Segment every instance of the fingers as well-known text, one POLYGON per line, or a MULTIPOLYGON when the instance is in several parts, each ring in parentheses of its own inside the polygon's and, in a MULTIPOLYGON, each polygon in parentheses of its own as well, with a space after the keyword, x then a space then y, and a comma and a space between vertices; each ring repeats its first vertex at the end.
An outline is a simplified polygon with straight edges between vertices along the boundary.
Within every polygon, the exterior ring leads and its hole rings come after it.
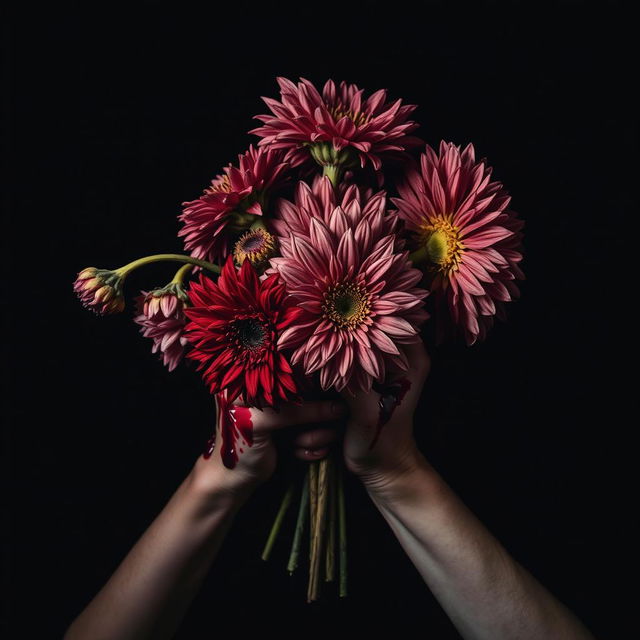
POLYGON ((294 440, 294 446, 299 449, 318 449, 325 448, 337 439, 338 433, 336 428, 325 428, 327 427, 311 429, 297 434, 294 440))
MULTIPOLYGON (((247 427, 247 416, 251 423, 254 436, 268 437, 270 431, 290 427, 301 426, 303 430, 292 433, 290 444, 296 457, 306 461, 320 460, 329 454, 331 444, 337 440, 349 411, 345 402, 340 399, 321 401, 306 401, 299 404, 284 404, 277 410, 270 408, 259 409, 245 405, 240 398, 236 398, 232 403, 225 408, 233 422, 247 427)), ((220 409, 219 403, 216 396, 216 406, 220 409)))
POLYGON ((295 450, 295 455, 298 459, 309 461, 314 460, 318 460, 324 458, 329 452, 329 447, 323 447, 318 449, 306 449, 300 448, 295 450))
POLYGON ((268 431, 296 425, 300 425, 331 421, 346 417, 348 411, 344 402, 338 401, 306 401, 299 405, 291 404, 284 405, 277 411, 271 408, 266 408, 262 410, 251 408, 251 419, 255 431, 268 431))
POLYGON ((430 370, 431 360, 424 343, 420 338, 414 342, 405 344, 398 345, 402 355, 405 365, 401 366, 397 363, 388 368, 385 382, 389 383, 406 378, 417 381, 423 382, 430 370))
POLYGON ((421 375, 427 376, 430 368, 431 360, 423 341, 421 340, 412 344, 403 345, 403 349, 407 357, 410 369, 421 375))
POLYGON ((369 399, 373 399, 378 397, 378 394, 372 389, 373 380, 368 391, 360 388, 361 389, 353 390, 346 386, 339 392, 342 401, 352 410, 362 402, 365 402, 369 399))
POLYGON ((300 459, 310 461, 324 458, 330 452, 330 445, 338 439, 338 428, 319 427, 297 434, 293 442, 294 448, 294 455, 300 459))

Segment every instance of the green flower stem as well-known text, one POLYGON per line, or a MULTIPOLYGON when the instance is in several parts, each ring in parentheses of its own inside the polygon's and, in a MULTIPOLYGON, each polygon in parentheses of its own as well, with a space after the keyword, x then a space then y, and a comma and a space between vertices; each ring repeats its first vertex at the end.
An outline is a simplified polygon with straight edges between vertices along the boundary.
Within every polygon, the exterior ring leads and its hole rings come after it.
POLYGON ((335 190, 336 189, 340 181, 342 171, 342 167, 339 165, 324 164, 323 167, 323 176, 328 176, 335 190))
POLYGON ((338 475, 339 479, 338 486, 338 500, 339 522, 339 540, 340 562, 340 569, 339 592, 340 597, 347 597, 347 550, 346 527, 346 515, 344 489, 344 469, 341 467, 338 475))
POLYGON ((314 460, 309 462, 310 511, 310 529, 309 552, 309 570, 307 592, 307 601, 308 603, 315 599, 315 574, 317 550, 317 545, 319 489, 318 481, 319 477, 319 466, 321 461, 314 460))
POLYGON ((294 537, 292 547, 287 567, 288 572, 292 575, 298 565, 302 538, 309 511, 309 475, 308 468, 304 478, 294 537))
POLYGON ((335 578, 335 549, 336 527, 336 513, 337 509, 336 500, 337 478, 339 460, 336 454, 332 454, 330 460, 328 487, 328 501, 329 527, 325 558, 325 582, 332 582, 335 578))
POLYGON ((318 491, 318 467, 319 461, 315 460, 309 462, 309 466, 308 470, 309 478, 310 504, 310 549, 313 548, 316 525, 318 491))
POLYGON ((222 271, 219 266, 206 261, 194 258, 190 256, 179 254, 154 254, 156 255, 147 256, 133 261, 113 271, 123 279, 132 271, 142 266, 156 262, 163 261, 176 261, 196 265, 218 274, 222 271))
POLYGON ((281 527, 284 516, 287 510, 292 498, 295 483, 292 482, 285 494, 275 520, 273 524, 261 558, 265 561, 267 561, 271 552, 273 545, 281 527))
POLYGON ((177 271, 172 280, 170 284, 177 284, 182 285, 184 278, 193 267, 194 265, 190 263, 186 263, 177 271))
POLYGON ((318 495, 314 542, 310 566, 310 584, 308 592, 308 603, 318 599, 320 595, 320 582, 323 553, 325 546, 325 538, 327 507, 327 501, 329 489, 329 477, 330 457, 326 457, 318 462, 318 495))

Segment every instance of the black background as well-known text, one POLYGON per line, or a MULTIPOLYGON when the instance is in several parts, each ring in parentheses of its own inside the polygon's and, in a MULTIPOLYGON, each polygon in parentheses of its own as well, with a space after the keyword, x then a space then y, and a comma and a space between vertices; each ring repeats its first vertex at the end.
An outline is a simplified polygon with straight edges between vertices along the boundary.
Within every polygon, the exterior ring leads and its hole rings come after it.
MULTIPOLYGON (((213 404, 192 365, 167 373, 131 319, 133 294, 166 283, 176 269, 166 262, 137 271, 127 279, 127 310, 119 316, 99 318, 82 308, 71 290, 76 273, 86 266, 114 268, 145 254, 184 251, 177 235, 181 202, 197 197, 215 174, 257 138, 246 133, 266 109, 259 96, 279 96, 275 76, 308 78, 320 87, 329 76, 420 105, 413 115, 422 125, 419 134, 433 146, 443 139, 464 145, 471 140, 513 196, 512 205, 526 221, 523 298, 509 305, 509 324, 498 323, 485 345, 432 348, 433 366, 416 425, 418 443, 445 479, 516 558, 603 639, 628 630, 630 598, 621 581, 631 573, 630 514, 635 508, 625 451, 631 451, 635 326, 630 258, 636 250, 631 224, 636 188, 631 14, 622 3, 422 3, 421 9, 396 3, 358 3, 350 13, 341 3, 215 7, 139 2, 21 8, 5 19, 4 111, 9 120, 5 165, 4 282, 7 401, 4 413, 10 417, 3 444, 6 529, 13 544, 2 547, 8 569, 2 601, 10 637, 58 637, 109 577, 188 472, 212 429, 213 404)), ((289 577, 284 570, 293 523, 289 520, 268 564, 259 558, 286 481, 278 473, 246 503, 176 638, 272 632, 286 636, 417 628, 427 638, 459 637, 356 479, 348 479, 350 595, 341 601, 331 585, 321 602, 307 605, 305 576, 289 577)))

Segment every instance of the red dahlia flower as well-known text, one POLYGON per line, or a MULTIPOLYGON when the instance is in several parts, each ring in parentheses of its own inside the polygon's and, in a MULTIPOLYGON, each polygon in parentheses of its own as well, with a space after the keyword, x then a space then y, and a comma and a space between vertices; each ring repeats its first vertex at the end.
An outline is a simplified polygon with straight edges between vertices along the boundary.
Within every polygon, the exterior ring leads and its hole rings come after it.
POLYGON ((422 279, 422 273, 408 262, 408 252, 398 253, 395 249, 395 235, 384 235, 381 230, 385 228, 384 202, 369 215, 353 219, 340 206, 336 206, 326 220, 320 216, 311 216, 308 235, 292 233, 286 238, 279 238, 282 256, 270 260, 272 267, 278 271, 292 298, 302 312, 298 321, 283 332, 278 342, 281 348, 295 348, 291 363, 302 362, 306 375, 319 370, 321 387, 325 390, 334 387, 339 391, 345 388, 352 392, 371 389, 374 380, 383 383, 388 366, 406 370, 409 364, 397 344, 409 344, 419 340, 417 327, 429 316, 422 306, 428 291, 414 286, 422 279))
MULTIPOLYGON (((265 124, 248 132, 263 137, 258 144, 286 150, 285 158, 294 167, 311 160, 310 150, 306 148, 309 144, 328 143, 338 152, 347 147, 352 148, 359 157, 362 168, 369 161, 377 171, 381 166, 381 157, 390 152, 402 152, 409 147, 422 144, 423 140, 407 134, 419 126, 407 118, 417 105, 402 105, 400 98, 394 102, 385 102, 387 90, 380 89, 363 101, 363 89, 343 81, 337 87, 332 79, 326 81, 321 95, 309 80, 301 77, 298 85, 283 77, 277 77, 281 92, 281 102, 267 97, 262 98, 274 114, 253 116, 265 124)), ((337 158, 326 157, 327 162, 334 162, 337 158)))
POLYGON ((301 311, 288 302, 284 286, 275 274, 260 281, 250 260, 245 260, 239 270, 234 267, 233 258, 229 256, 216 283, 201 273, 199 282, 191 281, 188 293, 193 306, 184 310, 190 321, 185 328, 185 335, 193 347, 185 357, 199 361, 198 370, 205 369, 203 377, 213 395, 226 389, 229 404, 239 397, 251 407, 276 406, 281 401, 297 400, 297 389, 290 364, 276 346, 279 335, 297 321, 301 311))
MULTIPOLYGON (((178 232, 179 237, 184 236, 185 250, 190 252, 191 257, 214 262, 225 259, 230 253, 239 235, 255 221, 254 216, 262 216, 267 191, 277 188, 284 181, 287 164, 282 161, 282 153, 274 149, 255 148, 252 144, 244 155, 239 155, 239 164, 238 169, 230 164, 212 181, 211 186, 204 190, 204 195, 195 200, 181 203, 185 210, 178 217, 185 225, 178 232)), ((197 273, 201 268, 196 266, 192 272, 197 273)))
MULTIPOLYGON (((399 198, 391 198, 403 218, 424 263, 437 304, 448 309, 455 326, 462 328, 468 346, 485 337, 495 315, 505 320, 504 303, 518 297, 520 292, 514 281, 525 277, 518 265, 522 258, 521 230, 525 223, 508 206, 511 199, 500 182, 490 180, 492 171, 483 160, 476 162, 474 148, 470 143, 462 152, 458 146, 442 141, 438 155, 428 144, 420 159, 420 169, 410 169, 403 183, 398 185, 399 198)), ((444 334, 444 326, 439 322, 438 336, 441 341, 444 334)))

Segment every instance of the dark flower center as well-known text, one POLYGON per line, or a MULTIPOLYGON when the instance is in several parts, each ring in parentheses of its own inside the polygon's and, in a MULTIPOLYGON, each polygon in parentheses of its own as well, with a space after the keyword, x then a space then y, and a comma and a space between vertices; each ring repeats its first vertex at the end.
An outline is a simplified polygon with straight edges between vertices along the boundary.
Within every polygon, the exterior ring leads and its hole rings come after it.
POLYGON ((337 296, 334 302, 334 308, 338 314, 347 317, 352 316, 358 307, 358 301, 355 296, 349 293, 345 293, 345 294, 337 296))
POLYGON ((245 252, 253 252, 263 248, 264 244, 264 240, 261 236, 256 235, 247 238, 244 243, 243 248, 245 252))
POLYGON ((352 283, 342 283, 331 286, 325 293, 324 298, 324 303, 322 306, 325 317, 329 318, 337 327, 352 329, 358 326, 369 315, 370 309, 370 302, 368 293, 365 288, 356 284, 352 283))
POLYGON ((265 260, 273 255, 276 244, 276 240, 274 236, 264 229, 260 228, 247 231, 236 243, 234 249, 234 257, 237 264, 241 265, 245 259, 249 259, 252 264, 257 265, 261 265, 265 260))
POLYGON ((256 316, 234 320, 232 324, 232 332, 236 343, 241 347, 245 349, 256 350, 264 344, 267 333, 264 325, 256 316))

